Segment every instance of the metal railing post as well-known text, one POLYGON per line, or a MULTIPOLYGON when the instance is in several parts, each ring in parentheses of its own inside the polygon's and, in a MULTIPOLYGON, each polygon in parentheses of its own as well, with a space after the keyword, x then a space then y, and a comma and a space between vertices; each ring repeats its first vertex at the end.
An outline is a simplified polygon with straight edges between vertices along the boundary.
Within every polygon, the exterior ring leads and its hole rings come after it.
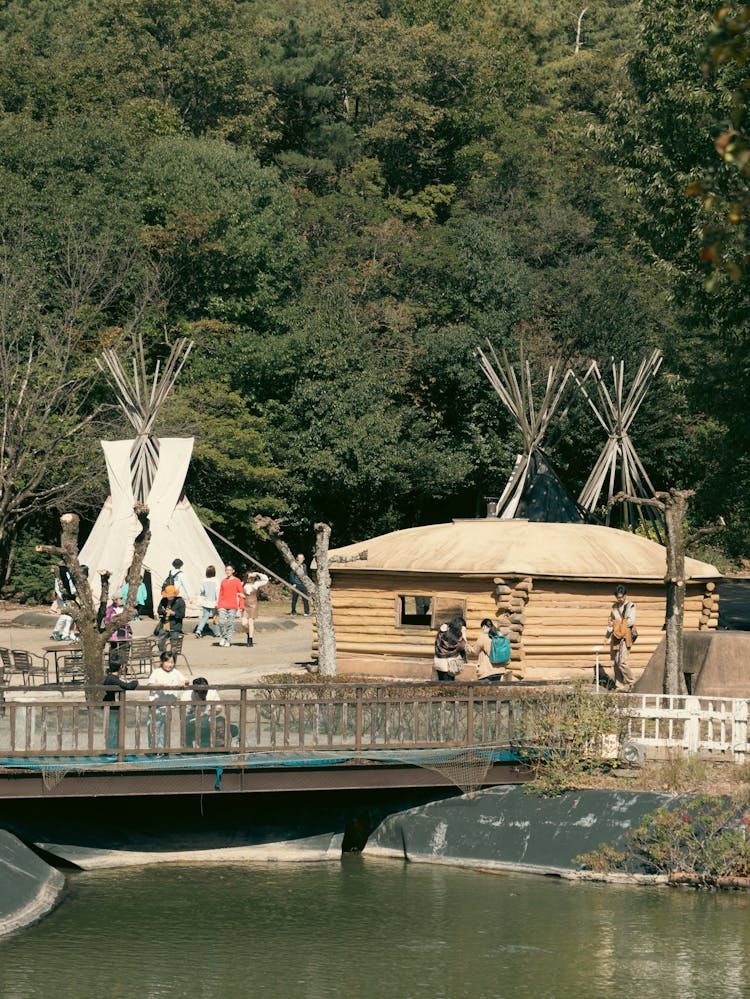
POLYGON ((243 686, 240 690, 240 712, 239 752, 243 755, 246 751, 246 733, 247 711, 247 688, 243 686))
POLYGON ((355 721, 355 751, 361 751, 362 747, 363 725, 363 707, 362 698, 363 692, 361 687, 356 687, 356 694, 355 721))
MULTIPOLYGON (((118 711, 118 763, 124 763, 124 754, 125 732, 126 691, 122 689, 120 704, 118 711)), ((108 721, 108 728, 107 735, 109 730, 109 718, 108 721)))

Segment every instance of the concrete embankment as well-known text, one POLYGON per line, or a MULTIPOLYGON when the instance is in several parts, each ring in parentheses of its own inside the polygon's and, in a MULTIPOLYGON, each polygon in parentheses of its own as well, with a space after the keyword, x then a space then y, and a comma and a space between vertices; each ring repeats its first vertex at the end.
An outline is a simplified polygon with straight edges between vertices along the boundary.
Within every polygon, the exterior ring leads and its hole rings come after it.
POLYGON ((527 792, 520 786, 501 786, 470 794, 424 805, 392 815, 385 819, 370 837, 364 851, 366 855, 399 858, 414 861, 571 876, 579 870, 574 858, 605 843, 617 847, 631 828, 638 826, 644 815, 673 800, 675 795, 644 792, 581 790, 546 799, 527 792))
POLYGON ((12 834, 0 828, 0 937, 24 928, 44 917, 55 907, 65 886, 64 876, 46 863, 12 834))
POLYGON ((362 848, 369 832, 387 815, 445 795, 446 789, 365 790, 354 792, 319 791, 266 794, 163 795, 28 799, 3 802, 3 825, 22 840, 33 843, 52 856, 83 869, 180 862, 203 863, 254 861, 339 861, 343 850, 362 848))

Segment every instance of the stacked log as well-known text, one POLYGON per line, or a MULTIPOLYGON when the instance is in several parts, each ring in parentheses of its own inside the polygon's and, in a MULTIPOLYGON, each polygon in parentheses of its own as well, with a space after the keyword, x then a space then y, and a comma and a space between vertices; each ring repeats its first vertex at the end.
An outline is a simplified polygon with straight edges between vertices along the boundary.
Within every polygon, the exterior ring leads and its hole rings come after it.
POLYGON ((525 610, 533 588, 533 581, 530 576, 517 580, 507 580, 501 577, 494 578, 496 600, 495 617, 499 625, 504 628, 508 628, 511 647, 511 661, 522 661, 524 657, 523 637, 526 621, 525 610))
POLYGON ((382 573, 374 574, 349 570, 335 575, 331 594, 334 613, 337 652, 355 656, 414 657, 420 660, 431 659, 434 653, 435 631, 428 627, 400 624, 398 620, 397 603, 400 594, 425 595, 449 603, 454 600, 465 608, 470 641, 478 635, 480 622, 484 617, 495 617, 495 602, 490 580, 486 578, 449 578, 428 574, 415 575, 382 573))
POLYGON ((719 616, 719 596, 714 582, 710 581, 705 586, 698 628, 701 630, 714 629, 718 628, 719 616))

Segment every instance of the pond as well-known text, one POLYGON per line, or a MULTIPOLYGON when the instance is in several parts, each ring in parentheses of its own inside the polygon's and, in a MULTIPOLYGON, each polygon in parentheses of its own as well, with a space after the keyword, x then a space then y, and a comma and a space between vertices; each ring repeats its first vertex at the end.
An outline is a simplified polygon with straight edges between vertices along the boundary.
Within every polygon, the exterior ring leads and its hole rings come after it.
POLYGON ((750 894, 594 885, 547 878, 375 860, 346 854, 340 863, 256 864, 201 866, 172 865, 68 874, 70 889, 61 906, 43 922, 0 943, 0 994, 5 999, 65 999, 213 997, 412 997, 416 999, 499 997, 654 997, 747 997, 750 993, 750 894))

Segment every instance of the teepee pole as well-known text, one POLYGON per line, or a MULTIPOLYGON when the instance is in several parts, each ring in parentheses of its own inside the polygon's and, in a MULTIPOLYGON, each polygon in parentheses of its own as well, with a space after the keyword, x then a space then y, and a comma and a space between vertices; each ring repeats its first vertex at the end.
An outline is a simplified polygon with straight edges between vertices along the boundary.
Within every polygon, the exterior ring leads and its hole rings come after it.
POLYGON ((549 366, 540 402, 535 402, 531 366, 521 345, 518 367, 511 363, 505 349, 500 358, 491 342, 487 340, 489 358, 480 347, 477 351, 480 367, 500 398, 522 437, 523 453, 519 454, 497 505, 497 517, 505 520, 514 516, 526 488, 534 452, 542 453, 541 446, 553 418, 561 403, 572 373, 557 362, 549 366))
MULTIPOLYGON (((599 399, 597 406, 581 380, 574 375, 579 388, 607 435, 607 440, 579 497, 579 503, 592 513, 598 504, 607 479, 606 523, 610 522, 612 506, 611 500, 615 493, 618 468, 623 492, 650 500, 654 494, 653 487, 629 435, 629 431, 663 359, 661 352, 656 350, 647 358, 643 358, 628 390, 626 391, 624 359, 611 364, 612 390, 606 385, 596 362, 592 362, 587 373, 592 375, 599 399)), ((623 517, 627 527, 634 530, 636 525, 635 516, 636 508, 641 519, 648 519, 660 535, 653 510, 640 504, 626 503, 623 507, 623 517)))
POLYGON ((192 342, 182 339, 175 342, 165 363, 157 361, 151 379, 147 373, 144 345, 141 337, 136 337, 131 362, 132 373, 128 375, 114 350, 108 349, 102 352, 102 362, 98 358, 96 362, 114 390, 120 408, 135 431, 130 463, 132 484, 134 496, 141 502, 146 503, 158 469, 159 459, 159 442, 152 432, 161 410, 186 362, 192 348, 192 342))

